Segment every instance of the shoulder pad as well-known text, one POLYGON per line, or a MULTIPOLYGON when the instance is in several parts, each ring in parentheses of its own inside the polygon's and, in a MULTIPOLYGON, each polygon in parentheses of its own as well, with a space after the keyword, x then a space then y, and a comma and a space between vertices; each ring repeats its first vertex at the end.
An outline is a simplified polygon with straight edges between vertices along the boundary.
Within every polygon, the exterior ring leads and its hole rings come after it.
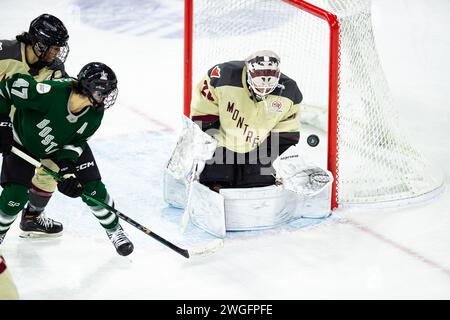
POLYGON ((11 59, 22 61, 21 47, 21 43, 19 41, 15 40, 0 40, 0 60, 11 59))
POLYGON ((218 64, 213 67, 208 71, 208 75, 210 79, 210 83, 212 87, 228 86, 243 87, 242 80, 242 74, 244 65, 244 61, 232 61, 224 63, 218 64))
POLYGON ((275 95, 279 95, 287 98, 291 100, 292 100, 293 104, 299 104, 303 99, 302 93, 298 87, 297 83, 294 80, 282 73, 279 82, 282 86, 281 88, 279 87, 271 94, 275 95))

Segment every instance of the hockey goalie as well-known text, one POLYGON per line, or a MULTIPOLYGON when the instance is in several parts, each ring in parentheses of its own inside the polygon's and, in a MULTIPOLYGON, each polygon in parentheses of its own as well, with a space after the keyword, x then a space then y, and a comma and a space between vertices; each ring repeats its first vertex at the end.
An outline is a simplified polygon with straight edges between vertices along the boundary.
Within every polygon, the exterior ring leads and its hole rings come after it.
POLYGON ((231 61, 213 66, 195 88, 192 99, 190 119, 183 118, 183 130, 165 171, 164 192, 165 201, 173 206, 185 209, 183 224, 190 220, 197 226, 218 237, 224 238, 226 231, 255 230, 274 227, 304 217, 326 217, 330 212, 330 203, 332 176, 330 172, 312 164, 299 151, 298 144, 300 135, 299 106, 302 100, 302 94, 294 80, 280 72, 280 57, 268 49, 254 53, 242 61, 231 61))

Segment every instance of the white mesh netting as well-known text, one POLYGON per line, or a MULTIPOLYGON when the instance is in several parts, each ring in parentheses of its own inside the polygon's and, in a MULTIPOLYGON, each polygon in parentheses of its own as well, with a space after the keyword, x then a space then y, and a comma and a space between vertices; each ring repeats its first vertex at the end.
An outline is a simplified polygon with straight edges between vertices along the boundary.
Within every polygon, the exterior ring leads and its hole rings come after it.
MULTIPOLYGON (((373 35, 369 0, 312 0, 307 2, 337 15, 340 27, 340 42, 338 140, 337 200, 340 205, 345 204, 374 203, 404 200, 408 202, 417 197, 431 193, 443 184, 443 176, 440 170, 433 167, 410 143, 399 129, 397 112, 393 106, 389 90, 378 56, 373 35)), ((243 60, 251 53, 257 50, 268 49, 277 52, 281 58, 281 68, 283 73, 296 80, 304 97, 302 119, 325 130, 328 126, 327 120, 329 75, 330 30, 327 22, 284 1, 276 0, 194 0, 193 21, 193 87, 209 69, 218 63, 234 60, 243 60)))

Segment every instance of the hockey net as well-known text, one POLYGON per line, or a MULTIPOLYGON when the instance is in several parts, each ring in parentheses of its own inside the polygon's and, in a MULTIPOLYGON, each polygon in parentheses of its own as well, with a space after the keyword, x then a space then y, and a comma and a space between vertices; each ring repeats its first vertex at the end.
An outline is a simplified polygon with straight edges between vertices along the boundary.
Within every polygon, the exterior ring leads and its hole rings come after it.
POLYGON ((328 168, 335 176, 331 208, 348 204, 400 205, 418 201, 435 194, 443 184, 443 176, 440 170, 433 167, 420 152, 415 149, 398 127, 399 116, 394 107, 377 52, 372 29, 370 0, 286 0, 186 0, 185 23, 185 114, 188 114, 192 87, 203 77, 207 70, 216 64, 232 60, 243 60, 252 52, 264 49, 273 50, 281 56, 281 71, 295 80, 303 94, 301 119, 306 122, 327 131, 328 141, 328 168))

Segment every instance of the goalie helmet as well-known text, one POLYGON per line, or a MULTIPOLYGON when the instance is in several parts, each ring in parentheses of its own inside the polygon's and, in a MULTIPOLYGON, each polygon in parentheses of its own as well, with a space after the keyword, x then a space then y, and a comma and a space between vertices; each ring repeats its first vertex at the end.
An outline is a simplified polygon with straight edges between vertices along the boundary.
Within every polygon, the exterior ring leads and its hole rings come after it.
POLYGON ((263 50, 262 51, 258 51, 249 56, 245 61, 247 69, 247 81, 253 92, 258 98, 263 99, 269 94, 274 91, 279 84, 279 81, 281 73, 279 68, 280 60, 279 56, 271 50, 263 50))
POLYGON ((35 53, 39 58, 40 61, 49 62, 53 61, 45 61, 44 59, 46 55, 52 47, 57 47, 59 50, 56 56, 58 58, 64 63, 69 52, 68 40, 69 38, 68 32, 62 21, 50 14, 42 14, 33 20, 30 25, 27 37, 35 53))
POLYGON ((112 106, 116 100, 118 92, 116 75, 111 68, 104 64, 99 62, 91 62, 84 66, 80 71, 77 77, 79 85, 79 89, 80 93, 88 97, 94 110, 98 111, 102 111, 112 106))

